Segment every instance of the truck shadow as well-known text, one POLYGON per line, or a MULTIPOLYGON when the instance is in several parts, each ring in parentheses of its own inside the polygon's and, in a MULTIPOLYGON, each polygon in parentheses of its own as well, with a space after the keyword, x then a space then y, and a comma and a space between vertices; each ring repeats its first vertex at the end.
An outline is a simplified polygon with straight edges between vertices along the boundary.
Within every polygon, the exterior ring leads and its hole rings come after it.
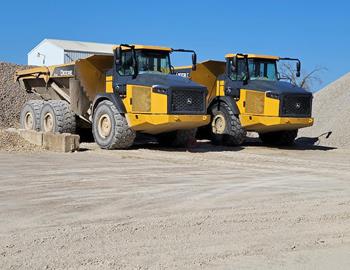
MULTIPOLYGON (((137 137, 134 145, 129 149, 134 150, 144 149, 168 152, 188 152, 195 153, 218 152, 235 152, 243 150, 246 148, 252 147, 273 148, 289 150, 301 150, 305 151, 310 150, 327 151, 337 149, 336 147, 332 147, 319 145, 319 137, 301 137, 297 139, 295 145, 291 146, 276 146, 263 144, 259 138, 251 138, 250 136, 242 146, 233 147, 217 145, 213 145, 210 141, 206 140, 197 140, 197 142, 187 147, 178 148, 160 145, 154 137, 150 136, 146 136, 142 135, 137 137)), ((79 151, 81 152, 90 151, 94 151, 94 149, 99 148, 95 144, 92 136, 86 136, 82 138, 82 143, 87 143, 87 147, 81 147, 79 151)))
POLYGON ((248 138, 246 142, 245 141, 244 146, 267 147, 280 149, 291 150, 310 150, 327 151, 334 150, 338 148, 334 147, 319 145, 319 138, 317 137, 300 137, 298 138, 297 138, 294 145, 290 146, 279 146, 269 145, 263 144, 259 138, 248 138))
MULTIPOLYGON (((211 144, 210 141, 204 140, 199 140, 192 144, 187 147, 172 147, 168 146, 160 145, 156 139, 151 136, 138 136, 135 141, 133 146, 128 149, 131 150, 138 150, 143 149, 160 151, 167 152, 188 152, 195 153, 218 152, 225 152, 240 151, 245 148, 242 146, 232 147, 224 146, 220 146, 211 144)), ((92 137, 82 137, 81 140, 81 146, 78 152, 94 151, 99 148, 94 141, 92 137)))
POLYGON ((223 146, 214 145, 212 144, 208 141, 198 141, 194 144, 189 146, 190 147, 180 147, 174 148, 176 147, 163 146, 159 144, 155 141, 151 142, 138 142, 136 141, 134 145, 130 148, 135 150, 142 149, 154 150, 166 152, 186 152, 195 153, 218 152, 227 152, 240 151, 244 149, 244 147, 242 146, 233 147, 223 146))

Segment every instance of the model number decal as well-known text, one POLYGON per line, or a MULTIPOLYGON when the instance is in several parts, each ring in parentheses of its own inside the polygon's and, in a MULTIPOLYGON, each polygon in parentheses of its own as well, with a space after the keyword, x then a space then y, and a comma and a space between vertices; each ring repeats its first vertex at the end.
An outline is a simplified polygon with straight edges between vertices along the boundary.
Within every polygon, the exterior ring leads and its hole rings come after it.
POLYGON ((176 75, 186 78, 190 77, 190 74, 187 72, 179 72, 177 73, 176 74, 176 75))
POLYGON ((71 70, 60 70, 60 76, 72 76, 73 75, 73 71, 71 70))
POLYGON ((53 77, 70 77, 74 76, 74 66, 72 65, 70 66, 56 67, 53 72, 53 77))

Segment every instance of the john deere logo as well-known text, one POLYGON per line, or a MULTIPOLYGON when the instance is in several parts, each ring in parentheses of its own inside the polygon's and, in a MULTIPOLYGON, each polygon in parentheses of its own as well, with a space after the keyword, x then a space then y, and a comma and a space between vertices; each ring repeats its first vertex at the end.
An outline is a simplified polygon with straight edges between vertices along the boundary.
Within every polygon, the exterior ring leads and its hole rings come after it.
POLYGON ((296 103, 296 109, 300 110, 299 109, 301 108, 301 104, 300 103, 296 103))
POLYGON ((187 104, 190 105, 192 104, 192 99, 190 98, 187 99, 187 104))

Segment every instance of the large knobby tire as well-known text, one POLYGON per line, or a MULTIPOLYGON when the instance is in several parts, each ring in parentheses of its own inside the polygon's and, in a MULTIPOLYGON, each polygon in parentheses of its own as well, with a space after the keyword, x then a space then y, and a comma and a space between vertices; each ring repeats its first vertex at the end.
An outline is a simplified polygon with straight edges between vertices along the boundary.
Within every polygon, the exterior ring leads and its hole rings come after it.
POLYGON ((265 133, 260 133, 259 136, 263 143, 268 145, 279 146, 289 146, 293 145, 298 134, 298 130, 288 130, 284 131, 281 131, 265 133))
POLYGON ((210 136, 213 143, 221 145, 221 144, 229 146, 237 146, 242 145, 246 137, 246 130, 242 126, 238 117, 234 113, 230 107, 225 103, 221 103, 218 110, 218 106, 214 106, 211 110, 211 118, 212 116, 210 131, 210 136))
POLYGON ((40 115, 44 102, 45 101, 39 100, 29 100, 29 101, 25 103, 21 111, 20 118, 20 128, 22 129, 39 131, 40 129, 40 115))
POLYGON ((159 144, 163 146, 178 147, 188 147, 192 145, 196 142, 196 135, 197 129, 188 129, 186 130, 179 130, 171 132, 159 134, 157 137, 159 144))
POLYGON ((108 100, 105 100, 98 104, 98 105, 94 112, 93 116, 92 131, 95 142, 103 149, 126 149, 133 145, 136 136, 136 132, 130 128, 126 119, 124 115, 120 113, 112 102, 108 100))
POLYGON ((75 133, 76 129, 76 116, 70 109, 68 102, 59 100, 54 100, 46 102, 42 108, 41 113, 41 129, 43 132, 64 133, 75 133))

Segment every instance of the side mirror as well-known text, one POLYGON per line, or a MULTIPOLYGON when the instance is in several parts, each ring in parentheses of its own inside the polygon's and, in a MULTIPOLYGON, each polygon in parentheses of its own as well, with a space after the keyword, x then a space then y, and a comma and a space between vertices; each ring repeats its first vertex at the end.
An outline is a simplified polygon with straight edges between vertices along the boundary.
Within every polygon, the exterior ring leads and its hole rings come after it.
POLYGON ((195 71, 196 69, 197 61, 197 57, 196 53, 193 53, 192 56, 192 70, 195 71))
POLYGON ((121 60, 122 56, 121 58, 122 51, 121 47, 117 47, 115 50, 115 61, 117 65, 120 65, 121 64, 121 60))
POLYGON ((296 73, 296 77, 300 77, 301 75, 301 64, 299 60, 296 65, 296 71, 297 69, 296 73))

